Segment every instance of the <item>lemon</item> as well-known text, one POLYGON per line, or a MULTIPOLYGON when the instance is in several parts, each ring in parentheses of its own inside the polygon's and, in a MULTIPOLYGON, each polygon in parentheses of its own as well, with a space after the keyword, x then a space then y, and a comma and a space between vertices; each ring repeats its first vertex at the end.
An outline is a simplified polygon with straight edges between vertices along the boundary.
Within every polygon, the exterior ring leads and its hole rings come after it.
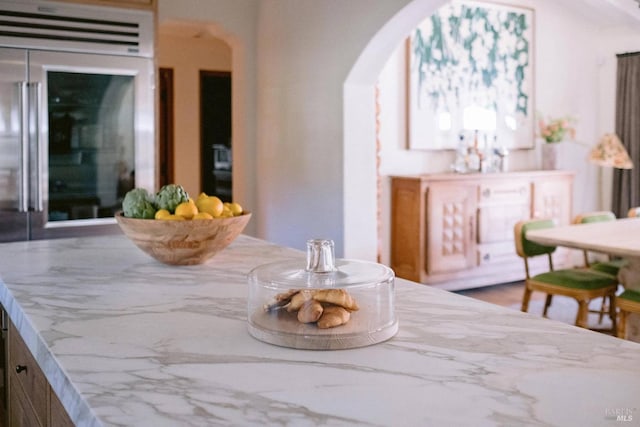
POLYGON ((213 216, 210 214, 206 212, 198 212, 193 218, 194 220, 203 219, 213 219, 213 216))
POLYGON ((209 197, 205 192, 201 192, 198 197, 198 200, 209 197))
POLYGON ((167 216, 171 215, 171 213, 166 209, 161 209, 155 212, 155 219, 163 219, 167 216))
POLYGON ((243 209, 241 205, 235 202, 233 202, 229 204, 229 208, 233 215, 234 216, 238 216, 242 214, 243 213, 243 209))
POLYGON ((175 211, 175 215, 184 217, 186 219, 192 219, 194 215, 198 214, 198 209, 195 203, 188 202, 183 202, 177 205, 175 211))
POLYGON ((161 219, 163 220, 178 221, 184 221, 186 220, 185 217, 184 217, 180 215, 170 214, 170 215, 162 217, 161 219))
POLYGON ((208 213, 214 217, 217 217, 221 216, 224 207, 222 201, 218 197, 214 196, 209 196, 204 198, 200 198, 196 201, 196 205, 199 211, 208 213))
POLYGON ((233 215, 233 213, 229 207, 230 206, 223 206, 223 209, 221 214, 220 217, 232 217, 233 215))

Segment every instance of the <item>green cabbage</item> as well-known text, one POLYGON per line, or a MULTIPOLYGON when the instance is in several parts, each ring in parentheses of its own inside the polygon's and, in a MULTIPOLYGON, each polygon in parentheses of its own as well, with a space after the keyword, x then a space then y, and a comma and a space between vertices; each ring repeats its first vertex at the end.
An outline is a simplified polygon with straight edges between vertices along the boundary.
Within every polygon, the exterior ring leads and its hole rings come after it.
POLYGON ((176 206, 183 202, 187 202, 189 200, 189 196, 182 186, 177 184, 169 184, 164 186, 156 193, 155 200, 156 207, 159 209, 165 209, 174 214, 176 206))
POLYGON ((153 219, 157 210, 154 204, 152 195, 144 188, 134 188, 126 193, 122 203, 124 217, 146 219, 153 219))

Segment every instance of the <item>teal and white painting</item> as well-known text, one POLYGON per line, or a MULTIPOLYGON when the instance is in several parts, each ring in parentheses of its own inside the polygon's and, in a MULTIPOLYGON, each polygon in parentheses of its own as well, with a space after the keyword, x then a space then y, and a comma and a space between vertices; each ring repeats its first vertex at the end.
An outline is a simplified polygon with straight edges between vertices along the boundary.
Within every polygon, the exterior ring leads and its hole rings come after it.
POLYGON ((461 134, 469 143, 477 129, 482 149, 485 142, 509 149, 533 148, 535 135, 534 122, 534 78, 533 73, 534 13, 532 9, 485 2, 463 1, 451 1, 425 20, 412 32, 407 42, 408 72, 408 92, 409 148, 422 149, 456 149, 461 134))

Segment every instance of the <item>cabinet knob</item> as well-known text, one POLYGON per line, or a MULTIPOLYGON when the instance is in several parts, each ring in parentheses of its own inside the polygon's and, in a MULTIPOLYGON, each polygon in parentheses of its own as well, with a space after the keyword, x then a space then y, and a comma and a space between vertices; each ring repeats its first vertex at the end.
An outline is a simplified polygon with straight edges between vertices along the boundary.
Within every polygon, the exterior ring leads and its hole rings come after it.
POLYGON ((27 371, 27 366, 23 365, 16 365, 16 373, 21 373, 23 371, 27 371))

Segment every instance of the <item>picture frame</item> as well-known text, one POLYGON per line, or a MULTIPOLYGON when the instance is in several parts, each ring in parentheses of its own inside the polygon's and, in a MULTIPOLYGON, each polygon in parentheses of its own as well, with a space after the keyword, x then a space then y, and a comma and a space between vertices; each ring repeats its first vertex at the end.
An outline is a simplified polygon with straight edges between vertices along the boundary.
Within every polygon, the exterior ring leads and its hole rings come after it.
POLYGON ((535 147, 534 72, 534 10, 526 7, 487 2, 454 0, 441 7, 431 16, 423 21, 414 29, 406 40, 407 76, 407 149, 452 150, 473 144, 511 150, 518 149, 531 149, 535 147))

